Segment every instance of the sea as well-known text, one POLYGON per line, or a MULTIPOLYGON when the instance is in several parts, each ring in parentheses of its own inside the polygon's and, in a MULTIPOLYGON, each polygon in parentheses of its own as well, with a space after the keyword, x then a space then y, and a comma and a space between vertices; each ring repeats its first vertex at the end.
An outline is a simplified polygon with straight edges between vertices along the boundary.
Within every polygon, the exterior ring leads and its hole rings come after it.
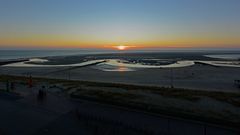
POLYGON ((40 57, 59 56, 64 56, 79 55, 98 54, 103 54, 126 53, 163 53, 164 51, 165 55, 168 51, 170 56, 172 52, 176 52, 180 53, 179 55, 191 52, 192 53, 196 52, 197 53, 201 52, 204 56, 213 58, 228 59, 240 59, 240 51, 236 51, 214 50, 129 50, 125 51, 111 50, 91 49, 55 49, 57 50, 52 49, 46 50, 19 50, 15 49, 17 50, 0 50, 0 61, 10 60, 17 59, 31 58, 40 57))
POLYGON ((63 56, 78 55, 95 54, 113 53, 117 51, 107 50, 87 50, 81 49, 83 50, 76 49, 74 50, 0 50, 0 60, 4 60, 21 59, 26 58, 41 57, 58 56, 63 56))

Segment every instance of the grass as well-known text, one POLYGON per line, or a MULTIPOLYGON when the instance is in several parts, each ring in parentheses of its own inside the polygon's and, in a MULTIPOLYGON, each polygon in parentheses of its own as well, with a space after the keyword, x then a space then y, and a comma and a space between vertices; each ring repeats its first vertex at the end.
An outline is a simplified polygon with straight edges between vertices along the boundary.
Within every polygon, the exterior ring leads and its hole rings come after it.
MULTIPOLYGON (((33 81, 35 83, 42 82, 46 82, 50 84, 59 84, 65 87, 65 91, 68 91, 74 89, 85 90, 89 90, 85 87, 89 86, 94 87, 99 90, 99 87, 114 88, 119 88, 124 89, 128 91, 138 91, 149 92, 151 93, 160 95, 164 97, 173 98, 191 101, 197 101, 201 99, 201 97, 208 97, 219 101, 228 103, 238 107, 240 107, 240 93, 220 92, 213 91, 193 90, 178 88, 168 88, 164 87, 148 86, 131 85, 127 84, 111 83, 96 82, 84 81, 76 81, 60 79, 39 78, 34 78, 33 81)), ((23 83, 27 83, 28 79, 28 77, 19 76, 15 76, 1 75, 0 77, 0 81, 3 82, 8 80, 11 81, 15 81, 23 83)), ((107 95, 110 93, 103 93, 107 95)), ((94 94, 100 94, 98 93, 94 92, 96 93, 94 94)), ((105 95, 100 95, 103 96, 105 95)))
POLYGON ((91 91, 78 92, 78 91, 75 93, 73 93, 71 94, 76 96, 79 95, 84 95, 93 97, 98 98, 112 100, 116 100, 121 101, 125 100, 127 101, 139 98, 141 97, 135 94, 127 93, 119 93, 108 91, 95 90, 91 90, 91 91))

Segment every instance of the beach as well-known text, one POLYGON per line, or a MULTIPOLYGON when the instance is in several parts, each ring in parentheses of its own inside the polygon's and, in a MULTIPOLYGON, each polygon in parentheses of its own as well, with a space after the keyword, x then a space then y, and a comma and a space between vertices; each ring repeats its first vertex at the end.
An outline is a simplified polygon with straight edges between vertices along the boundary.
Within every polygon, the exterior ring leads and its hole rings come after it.
POLYGON ((122 83, 129 84, 133 84, 153 86, 167 87, 171 87, 171 85, 177 88, 197 89, 215 91, 239 92, 239 88, 234 85, 234 80, 239 79, 240 73, 240 68, 230 67, 217 67, 209 65, 195 64, 196 65, 186 67, 174 68, 142 68, 137 70, 133 72, 107 72, 99 69, 98 65, 93 65, 82 67, 73 68, 69 67, 7 67, 1 67, 0 74, 17 75, 28 76, 30 75, 38 77, 54 78, 76 80, 81 80, 103 82, 122 83))
MULTIPOLYGON (((101 133, 118 131, 122 134, 145 134, 162 133, 167 134, 171 133, 176 134, 180 132, 184 134, 190 134, 198 132, 200 135, 204 135, 206 131, 210 134, 238 134, 239 132, 236 126, 240 121, 239 99, 240 95, 240 91, 239 86, 235 84, 235 80, 239 79, 240 74, 239 61, 235 59, 223 59, 207 57, 199 54, 192 56, 192 53, 188 54, 148 54, 110 54, 75 56, 36 57, 25 60, 5 61, 0 68, 0 104, 6 104, 5 111, 1 113, 4 115, 10 114, 12 118, 21 115, 11 110, 11 108, 24 109, 29 110, 20 116, 27 117, 32 114, 36 118, 44 118, 38 120, 41 124, 33 124, 31 130, 21 127, 13 131, 23 130, 24 134, 29 133, 36 133, 41 134, 46 132, 44 127, 46 127, 48 133, 60 133, 59 127, 67 126, 63 123, 68 122, 74 133, 78 133, 83 131, 92 134, 93 131, 101 133), (47 99, 42 103, 35 97, 43 85, 47 91, 47 99), (13 82, 15 89, 9 92, 6 88, 6 82, 13 82), (140 123, 144 123, 150 125, 154 122, 161 126, 156 126, 146 127, 140 123), (32 78, 33 88, 28 87, 30 77, 32 78), (47 124, 60 122, 62 124, 47 124), (120 115, 123 119, 116 117, 120 115), (167 124, 169 129, 165 130, 167 124), (123 128, 124 132, 118 129, 123 128)), ((5 132, 17 134, 5 126, 5 132)), ((31 119, 26 124, 32 123, 31 119)))

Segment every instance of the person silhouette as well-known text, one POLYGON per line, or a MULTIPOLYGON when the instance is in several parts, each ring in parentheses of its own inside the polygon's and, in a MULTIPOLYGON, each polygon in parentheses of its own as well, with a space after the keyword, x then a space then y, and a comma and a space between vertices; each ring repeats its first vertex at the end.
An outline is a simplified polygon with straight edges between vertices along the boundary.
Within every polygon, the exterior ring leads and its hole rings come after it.
POLYGON ((10 85, 11 91, 14 91, 15 89, 15 83, 13 82, 12 81, 10 85))
POLYGON ((45 87, 46 86, 42 86, 40 90, 39 88, 38 95, 38 100, 43 100, 45 98, 46 94, 45 90, 46 92, 45 87))
POLYGON ((10 84, 9 80, 7 80, 6 85, 6 91, 8 92, 10 90, 10 86, 9 82, 10 84))
POLYGON ((29 77, 28 84, 29 88, 32 88, 33 86, 33 82, 31 74, 29 77))

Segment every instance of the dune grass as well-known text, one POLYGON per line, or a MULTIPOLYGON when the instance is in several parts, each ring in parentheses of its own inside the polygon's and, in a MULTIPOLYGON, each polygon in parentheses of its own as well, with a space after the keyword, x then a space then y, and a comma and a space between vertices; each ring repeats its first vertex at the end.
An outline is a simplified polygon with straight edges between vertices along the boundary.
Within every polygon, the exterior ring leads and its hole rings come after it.
MULTIPOLYGON (((126 84, 112 83, 95 82, 85 81, 77 81, 60 79, 38 78, 34 77, 33 80, 34 84, 43 83, 47 83, 52 86, 61 87, 62 91, 74 99, 83 99, 121 106, 137 109, 144 110, 144 111, 175 116, 179 117, 183 117, 202 121, 203 120, 214 122, 223 120, 222 124, 223 123, 229 123, 229 125, 234 127, 235 123, 231 123, 231 120, 222 116, 222 119, 216 119, 206 116, 202 117, 195 114, 197 110, 193 110, 189 107, 188 110, 179 110, 179 108, 169 107, 162 108, 156 105, 147 102, 143 102, 146 97, 137 93, 148 93, 158 95, 164 98, 167 98, 195 102, 199 101, 202 97, 207 97, 221 102, 230 104, 236 107, 240 107, 240 92, 230 93, 232 92, 221 92, 211 91, 195 90, 176 88, 171 88, 151 86, 143 86, 126 84), (125 90, 124 92, 114 91, 117 89, 125 90)), ((16 76, 0 75, 0 82, 13 81, 23 84, 27 84, 29 78, 22 76, 16 76)))
MULTIPOLYGON (((155 86, 144 86, 125 84, 113 83, 109 83, 97 82, 69 80, 59 79, 39 78, 33 78, 33 82, 35 83, 42 82, 46 82, 50 84, 60 84, 65 87, 65 91, 72 90, 70 89, 83 90, 88 90, 86 87, 88 86, 93 87, 97 89, 98 91, 99 87, 114 88, 119 88, 124 89, 128 91, 140 91, 149 92, 154 94, 158 94, 164 97, 166 97, 180 99, 192 101, 198 101, 202 97, 206 97, 214 99, 219 101, 228 103, 238 107, 240 107, 240 92, 238 93, 226 92, 208 91, 200 90, 194 90, 178 88, 157 87, 155 86)), ((11 81, 16 81, 22 83, 27 83, 28 81, 28 77, 20 76, 15 76, 1 75, 0 77, 0 81, 3 82, 8 80, 11 81)), ((105 92, 100 96, 103 96, 110 94, 105 92)), ((95 94, 99 94, 101 93, 95 92, 95 94)))

